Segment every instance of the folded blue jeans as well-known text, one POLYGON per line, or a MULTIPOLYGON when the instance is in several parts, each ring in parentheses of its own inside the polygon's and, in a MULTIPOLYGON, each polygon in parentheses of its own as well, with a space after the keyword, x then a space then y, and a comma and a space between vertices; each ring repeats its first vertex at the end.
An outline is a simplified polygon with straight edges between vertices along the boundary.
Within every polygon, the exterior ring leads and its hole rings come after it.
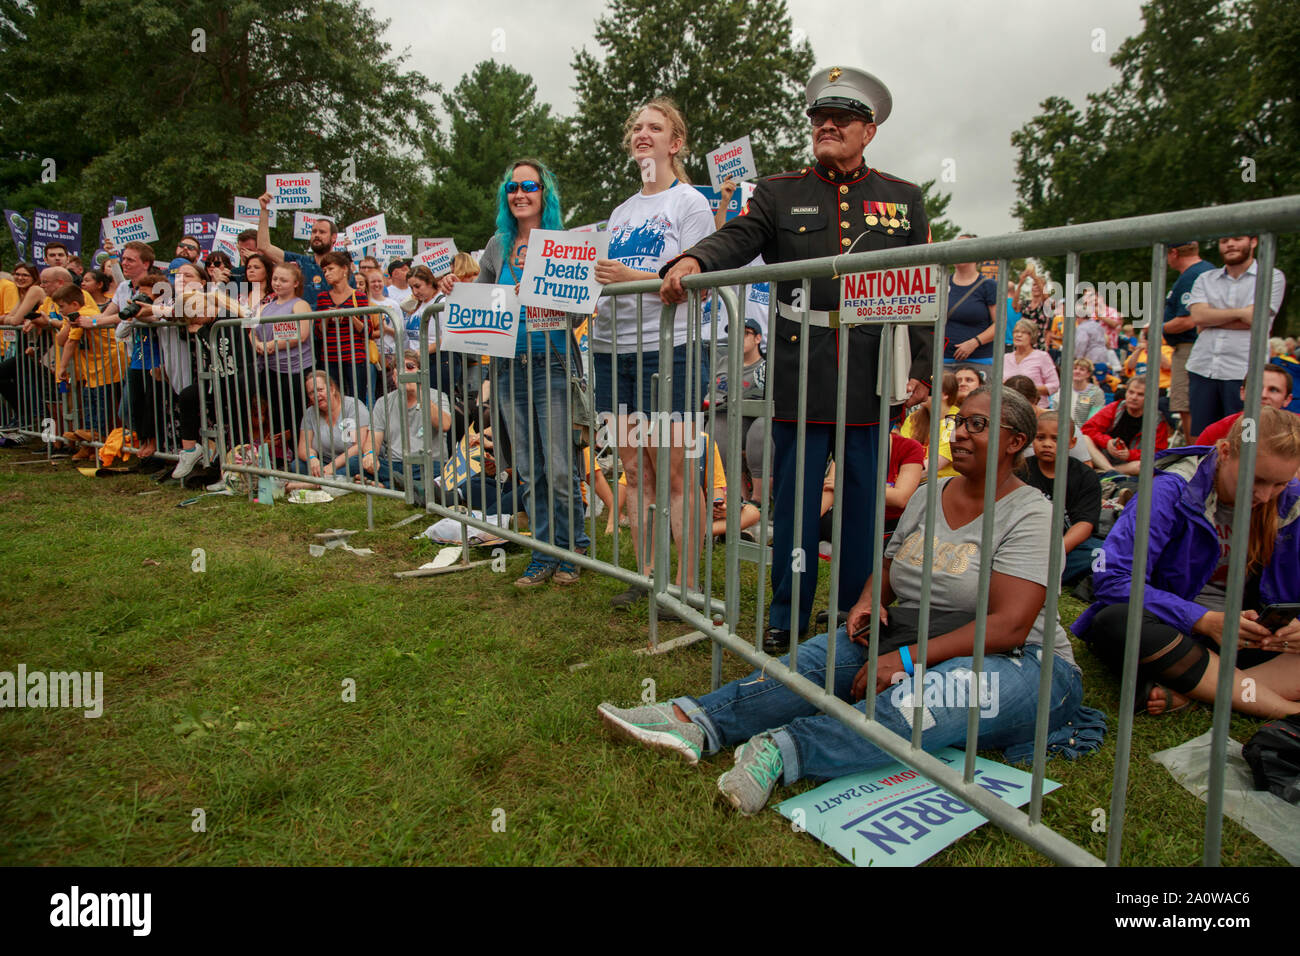
MULTIPOLYGON (((671 701, 704 731, 706 755, 740 744, 767 730, 781 751, 784 769, 783 781, 787 786, 801 779, 826 780, 887 765, 896 759, 836 719, 823 713, 779 682, 757 671, 699 698, 681 697, 671 701)), ((979 702, 978 746, 982 749, 1000 749, 1034 740, 1041 648, 1036 645, 984 657, 984 677, 972 693, 972 657, 954 658, 925 669, 922 747, 929 752, 949 746, 965 747, 968 710, 965 699, 979 702), (933 688, 940 688, 941 704, 930 700, 933 688)), ((1082 700, 1082 677, 1076 666, 1054 657, 1049 733, 1072 719, 1082 700)), ((875 720, 908 741, 912 733, 912 683, 910 679, 877 694, 875 720)), ((843 626, 837 636, 834 693, 841 700, 850 701, 853 680, 868 658, 867 648, 849 641, 843 626)), ((824 687, 827 633, 799 644, 798 671, 814 684, 824 687)), ((854 707, 865 713, 865 703, 860 701, 854 707)))

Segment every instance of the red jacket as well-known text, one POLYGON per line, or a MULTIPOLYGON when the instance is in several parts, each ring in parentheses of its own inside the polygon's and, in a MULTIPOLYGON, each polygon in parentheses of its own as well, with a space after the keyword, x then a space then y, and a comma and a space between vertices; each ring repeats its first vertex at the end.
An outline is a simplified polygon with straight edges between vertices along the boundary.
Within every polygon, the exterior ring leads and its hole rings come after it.
POLYGON ((1222 438, 1226 438, 1236 420, 1243 414, 1239 412, 1213 423, 1207 427, 1196 440, 1196 445, 1212 445, 1222 438))
MULTIPOLYGON (((1111 436, 1110 431, 1114 424, 1117 414, 1123 405, 1123 401, 1115 401, 1100 409, 1083 424, 1082 430, 1103 452, 1111 436)), ((1160 451, 1168 448, 1168 431, 1164 418, 1158 415, 1155 443, 1155 450, 1160 451)), ((1140 431, 1129 446, 1130 461, 1138 461, 1141 457, 1140 445, 1142 436, 1140 431)))

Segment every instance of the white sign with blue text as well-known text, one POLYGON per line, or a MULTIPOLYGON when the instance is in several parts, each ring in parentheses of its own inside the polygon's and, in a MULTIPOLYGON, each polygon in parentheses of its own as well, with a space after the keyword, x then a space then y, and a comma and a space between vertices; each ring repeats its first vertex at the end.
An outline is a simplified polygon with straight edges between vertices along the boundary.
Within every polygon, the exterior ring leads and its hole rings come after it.
POLYGON ((719 187, 727 178, 737 181, 756 178, 757 169, 749 136, 744 136, 735 141, 723 144, 706 155, 712 186, 719 187))
POLYGON ((520 288, 519 299, 524 305, 582 314, 592 314, 602 288, 594 273, 597 260, 608 258, 610 236, 608 232, 578 232, 533 229, 531 233, 520 288))
POLYGON ((456 283, 447 301, 447 307, 440 317, 438 350, 512 358, 516 352, 517 327, 521 313, 519 298, 509 286, 483 283, 456 283))
POLYGON ((387 234, 386 215, 382 213, 365 218, 351 224, 346 229, 348 247, 367 247, 373 245, 378 245, 387 234))
POLYGON ((284 173, 268 174, 266 178, 266 190, 272 197, 270 207, 276 209, 317 209, 321 204, 321 175, 318 170, 300 173, 284 173))
MULTIPOLYGON (((260 203, 256 198, 242 197, 234 197, 233 219, 242 221, 257 225, 260 217, 260 203)), ((268 208, 268 227, 274 227, 277 223, 277 214, 274 208, 268 208)))
POLYGON ((312 229, 315 222, 319 220, 329 221, 331 217, 315 215, 315 213, 298 211, 294 213, 293 230, 292 234, 294 239, 305 240, 310 239, 312 229))
MULTIPOLYGON (((914 867, 986 822, 982 815, 917 772, 897 762, 869 771, 841 777, 776 805, 778 812, 857 866, 914 867)), ((977 756, 973 782, 1012 806, 1021 806, 1030 800, 1032 776, 1027 772, 977 756)), ((936 751, 933 756, 958 771, 964 759, 963 751, 951 747, 936 751)), ((1044 794, 1059 788, 1061 784, 1044 778, 1044 794)))

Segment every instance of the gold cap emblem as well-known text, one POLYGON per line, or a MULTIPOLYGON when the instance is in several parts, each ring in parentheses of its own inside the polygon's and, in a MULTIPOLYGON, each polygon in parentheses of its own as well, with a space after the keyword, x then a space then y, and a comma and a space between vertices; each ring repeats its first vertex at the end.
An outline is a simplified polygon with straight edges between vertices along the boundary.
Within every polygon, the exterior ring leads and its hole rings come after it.
POLYGON ((842 73, 842 69, 835 67, 829 71, 828 80, 833 83, 838 80, 842 73))

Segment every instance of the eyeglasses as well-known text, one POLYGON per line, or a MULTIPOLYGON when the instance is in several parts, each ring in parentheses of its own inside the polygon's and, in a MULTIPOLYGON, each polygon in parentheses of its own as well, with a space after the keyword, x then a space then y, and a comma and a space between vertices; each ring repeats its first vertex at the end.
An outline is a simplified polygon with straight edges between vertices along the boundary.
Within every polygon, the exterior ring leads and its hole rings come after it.
POLYGON ((542 189, 542 184, 537 181, 531 180, 527 180, 520 182, 506 182, 505 189, 507 194, 512 195, 521 190, 526 193, 534 193, 542 189))
POLYGON ((200 246, 183 242, 177 245, 179 249, 184 249, 188 251, 196 252, 200 251, 200 246))
MULTIPOLYGON (((958 427, 965 426, 968 433, 974 435, 984 432, 990 424, 989 417, 982 415, 963 416, 959 414, 953 414, 945 417, 944 422, 955 432, 958 427)), ((1001 428, 1010 428, 1013 426, 1002 424, 1001 428)))
POLYGON ((817 110, 810 115, 810 123, 813 128, 819 128, 829 119, 836 127, 842 129, 857 121, 866 122, 863 117, 849 112, 839 111, 817 110))

